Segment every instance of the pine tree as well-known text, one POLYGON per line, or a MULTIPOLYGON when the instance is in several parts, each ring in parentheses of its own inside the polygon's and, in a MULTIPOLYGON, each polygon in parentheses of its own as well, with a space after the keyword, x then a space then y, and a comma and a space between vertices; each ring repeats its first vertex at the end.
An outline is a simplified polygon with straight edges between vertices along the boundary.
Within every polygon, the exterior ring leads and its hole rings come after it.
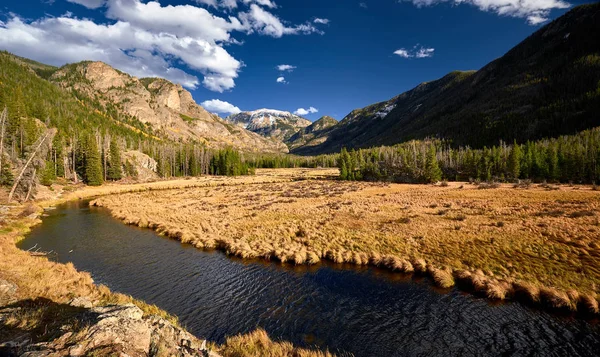
POLYGON ((14 176, 12 172, 12 169, 9 163, 5 160, 3 160, 2 165, 2 169, 0 173, 0 186, 11 186, 14 182, 14 176))
POLYGON ((85 150, 85 176, 86 184, 93 186, 100 186, 103 182, 103 177, 101 156, 95 139, 91 135, 87 137, 85 150))
POLYGON ((515 141, 510 152, 508 159, 508 177, 509 177, 515 180, 519 178, 520 173, 520 169, 521 153, 520 147, 515 141))
POLYGON ((427 153, 426 159, 425 170, 425 180, 429 183, 433 183, 441 180, 442 176, 442 172, 438 164, 436 156, 436 149, 434 145, 431 145, 427 153))
POLYGON ((114 181, 122 179, 122 168, 120 150, 117 140, 113 138, 110 143, 110 153, 109 166, 107 172, 107 178, 114 181))

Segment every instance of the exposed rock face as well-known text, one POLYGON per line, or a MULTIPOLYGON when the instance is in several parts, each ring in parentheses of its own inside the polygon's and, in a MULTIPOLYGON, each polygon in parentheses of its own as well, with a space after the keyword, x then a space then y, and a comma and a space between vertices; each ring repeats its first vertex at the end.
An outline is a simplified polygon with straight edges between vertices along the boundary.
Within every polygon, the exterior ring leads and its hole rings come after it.
POLYGON ((274 138, 285 141, 300 130, 309 126, 312 123, 306 119, 288 112, 269 109, 261 109, 251 112, 243 112, 229 116, 225 119, 238 126, 267 137, 274 138))
POLYGON ((72 89, 100 102, 104 106, 113 108, 118 112, 142 122, 151 127, 158 136, 166 136, 173 139, 204 142, 210 147, 216 148, 230 146, 246 151, 261 152, 287 152, 287 147, 280 141, 266 138, 242 128, 231 125, 219 117, 208 112, 194 101, 191 94, 180 85, 158 78, 147 78, 139 79, 119 71, 102 62, 82 62, 65 66, 54 73, 50 80, 67 89, 72 89))
POLYGON ((122 153, 122 159, 123 163, 128 162, 132 164, 135 169, 137 173, 137 181, 144 182, 154 180, 159 178, 157 171, 157 164, 156 160, 145 154, 139 151, 135 150, 131 150, 122 153))
POLYGON ((218 357, 218 355, 207 350, 204 343, 187 332, 165 320, 156 316, 144 317, 142 311, 134 305, 113 305, 88 309, 76 318, 86 326, 82 330, 75 332, 67 332, 50 342, 22 345, 17 348, 14 354, 26 357, 82 356, 101 355, 140 357, 145 356, 218 357))

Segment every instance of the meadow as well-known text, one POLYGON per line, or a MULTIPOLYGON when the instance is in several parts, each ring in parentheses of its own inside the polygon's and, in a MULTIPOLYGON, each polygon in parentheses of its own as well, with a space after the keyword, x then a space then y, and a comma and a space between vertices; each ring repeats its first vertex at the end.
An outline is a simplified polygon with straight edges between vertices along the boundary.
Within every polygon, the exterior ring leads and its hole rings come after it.
POLYGON ((317 264, 324 259, 336 262, 378 266, 407 274, 415 273, 429 276, 435 284, 443 288, 458 287, 492 299, 521 301, 558 310, 577 311, 585 315, 598 314, 598 298, 600 278, 600 192, 589 186, 533 184, 485 184, 451 183, 438 186, 337 181, 333 170, 283 170, 259 170, 254 178, 229 179, 229 184, 190 187, 173 190, 153 190, 104 196, 94 200, 92 204, 109 208, 114 216, 128 224, 144 227, 202 249, 219 249, 235 256, 276 260, 286 264, 317 264))

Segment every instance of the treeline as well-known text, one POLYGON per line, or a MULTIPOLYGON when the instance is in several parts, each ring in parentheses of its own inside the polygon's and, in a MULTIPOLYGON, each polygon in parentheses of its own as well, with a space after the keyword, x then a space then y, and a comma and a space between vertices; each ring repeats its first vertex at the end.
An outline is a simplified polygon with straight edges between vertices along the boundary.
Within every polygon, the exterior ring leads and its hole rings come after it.
POLYGON ((313 156, 299 156, 284 154, 286 155, 248 155, 247 161, 251 167, 258 168, 316 168, 320 167, 324 168, 337 167, 337 162, 338 154, 333 154, 313 156))
POLYGON ((442 180, 461 181, 471 180, 490 181, 515 181, 521 179, 536 181, 586 183, 600 182, 600 128, 595 128, 572 135, 521 144, 514 143, 510 145, 503 143, 489 148, 473 149, 467 147, 453 148, 446 142, 438 140, 413 141, 389 147, 382 147, 352 151, 342 150, 338 164, 341 180, 378 180, 407 183, 428 183, 442 180))

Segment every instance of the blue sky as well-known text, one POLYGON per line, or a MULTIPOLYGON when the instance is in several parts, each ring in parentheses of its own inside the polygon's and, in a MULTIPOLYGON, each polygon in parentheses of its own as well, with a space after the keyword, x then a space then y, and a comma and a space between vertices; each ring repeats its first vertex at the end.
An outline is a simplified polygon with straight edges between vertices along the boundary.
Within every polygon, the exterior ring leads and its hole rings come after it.
POLYGON ((57 65, 84 60, 101 60, 136 76, 160 76, 182 84, 191 91, 196 101, 223 116, 235 111, 268 108, 299 112, 312 121, 326 114, 341 119, 353 109, 388 99, 426 81, 436 79, 453 70, 477 69, 501 55, 545 24, 583 1, 544 0, 190 0, 163 0, 152 2, 141 0, 7 0, 0 7, 0 48, 43 62, 57 65))

